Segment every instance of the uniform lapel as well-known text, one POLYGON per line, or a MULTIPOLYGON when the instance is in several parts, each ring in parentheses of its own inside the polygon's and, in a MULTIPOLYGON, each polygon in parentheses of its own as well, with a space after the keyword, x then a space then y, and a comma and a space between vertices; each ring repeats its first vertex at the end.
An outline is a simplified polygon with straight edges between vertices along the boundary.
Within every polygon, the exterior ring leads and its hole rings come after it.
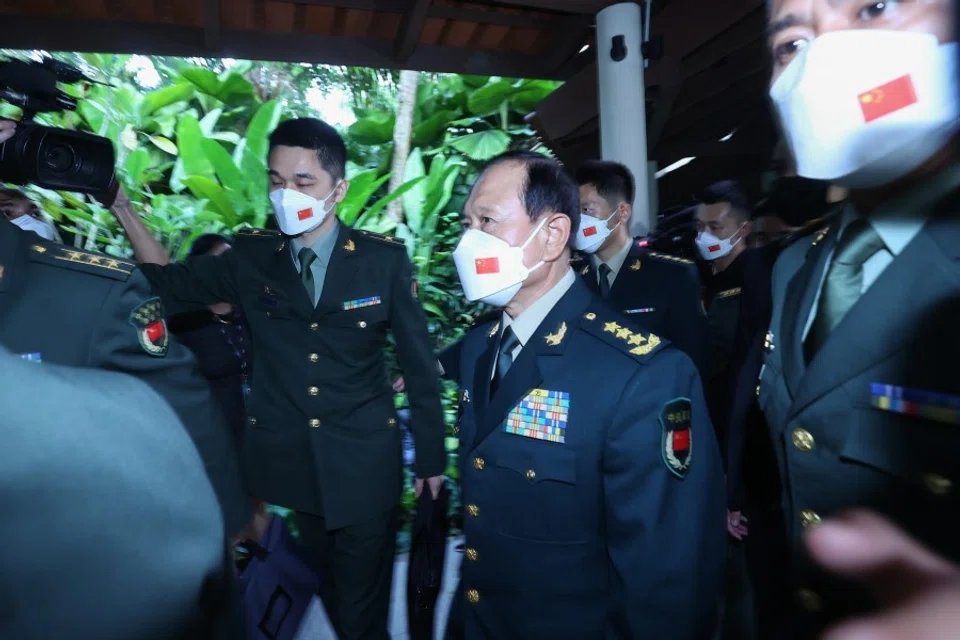
POLYGON ((352 229, 338 222, 338 237, 330 258, 330 262, 327 268, 322 293, 317 305, 317 314, 321 316, 343 309, 343 304, 349 297, 353 281, 357 271, 356 265, 352 263, 358 253, 356 236, 352 229))
POLYGON ((779 343, 784 350, 781 355, 787 387, 794 393, 800 384, 806 370, 803 343, 803 332, 818 290, 818 285, 822 277, 831 249, 835 244, 839 228, 839 218, 826 229, 821 231, 808 250, 803 264, 788 284, 783 304, 781 336, 779 340, 774 335, 774 344, 779 343))
POLYGON ((852 308, 826 340, 810 364, 795 395, 791 411, 794 415, 822 396, 888 357, 916 338, 917 325, 920 321, 954 296, 960 285, 957 263, 960 258, 960 232, 955 215, 931 221, 884 271, 852 308), (909 292, 906 303, 896 305, 894 298, 909 292))
POLYGON ((592 261, 588 254, 580 261, 572 265, 576 272, 590 291, 599 296, 599 288, 597 272, 593 267, 592 261))
POLYGON ((635 301, 648 298, 643 290, 642 262, 641 257, 644 251, 634 243, 615 278, 607 301, 609 305, 618 310, 628 309, 634 306, 635 301))
MULTIPOLYGON (((593 298, 588 288, 577 280, 546 316, 523 349, 486 407, 479 407, 476 431, 471 450, 475 448, 503 423, 508 414, 532 389, 537 388, 543 380, 542 367, 544 360, 562 355, 570 339, 570 335, 579 325, 580 318, 593 298)), ((477 375, 482 376, 475 384, 479 393, 482 388, 488 388, 493 355, 496 351, 500 332, 498 331, 493 345, 478 364, 477 375), (488 368, 479 369, 484 361, 488 368)))
POLYGON ((491 373, 494 360, 502 331, 502 320, 498 320, 490 326, 486 333, 486 347, 476 361, 474 365, 473 384, 475 415, 478 419, 485 411, 490 402, 491 373))

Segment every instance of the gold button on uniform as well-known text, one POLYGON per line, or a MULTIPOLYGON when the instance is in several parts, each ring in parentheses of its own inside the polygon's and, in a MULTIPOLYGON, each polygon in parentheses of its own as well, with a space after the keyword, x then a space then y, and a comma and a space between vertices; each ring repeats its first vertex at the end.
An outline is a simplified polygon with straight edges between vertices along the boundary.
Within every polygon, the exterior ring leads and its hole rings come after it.
POLYGON ((321 426, 321 421, 318 419, 314 418, 309 420, 309 426, 313 428, 317 428, 321 426))
POLYGON ((476 561, 478 557, 478 554, 475 548, 466 548, 466 556, 468 560, 472 561, 476 561))
POLYGON ((473 504, 468 504, 467 508, 469 515, 473 517, 477 517, 479 514, 479 509, 477 505, 473 504))
POLYGON ((393 427, 395 427, 397 423, 396 419, 392 418, 388 419, 388 426, 393 427))
POLYGON ((315 396, 318 395, 319 391, 318 387, 314 386, 312 386, 308 388, 308 392, 311 396, 315 396))
POLYGON ((473 465, 476 470, 483 470, 485 467, 485 460, 480 457, 475 457, 473 461, 473 465))
POLYGON ((801 523, 804 528, 809 528, 818 525, 822 519, 815 511, 805 509, 801 511, 800 517, 801 523))
POLYGON ((756 387, 755 393, 757 398, 759 398, 760 394, 761 385, 758 384, 756 387))
POLYGON ((819 595, 810 589, 801 589, 797 591, 796 597, 798 602, 802 608, 809 612, 819 612, 822 608, 822 601, 819 595))
POLYGON ((534 470, 532 469, 528 469, 525 475, 527 479, 532 481, 536 478, 536 474, 534 470))
POLYGON ((467 590, 467 598, 470 603, 477 603, 479 600, 479 595, 478 591, 474 589, 467 590))
POLYGON ((251 425, 256 425, 257 423, 257 418, 252 416, 248 417, 248 423, 251 425))
POLYGON ((814 449, 815 445, 815 439, 809 432, 801 428, 793 429, 792 436, 792 440, 795 447, 801 451, 808 452, 814 449))
POLYGON ((318 323, 314 322, 309 325, 309 328, 314 331, 318 329, 319 325, 318 323))
POLYGON ((931 493, 938 496, 944 496, 951 493, 953 484, 951 480, 938 474, 930 473, 924 475, 924 480, 928 490, 931 493))
POLYGON ((320 356, 316 353, 311 353, 310 355, 309 353, 309 358, 310 362, 314 363, 318 362, 320 356))
POLYGON ((360 328, 365 328, 367 325, 366 321, 360 321, 359 320, 358 325, 360 328))

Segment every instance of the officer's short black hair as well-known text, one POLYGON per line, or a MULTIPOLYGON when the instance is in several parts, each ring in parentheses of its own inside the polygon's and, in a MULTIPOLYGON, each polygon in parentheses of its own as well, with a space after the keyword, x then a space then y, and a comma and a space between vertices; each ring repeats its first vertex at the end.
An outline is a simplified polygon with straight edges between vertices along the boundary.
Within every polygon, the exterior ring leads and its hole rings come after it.
POLYGON ((569 242, 573 244, 580 222, 579 187, 571 177, 557 161, 533 151, 517 150, 504 153, 488 161, 481 171, 481 176, 492 167, 509 162, 515 162, 523 165, 526 170, 526 178, 523 183, 521 195, 527 212, 532 221, 536 221, 545 213, 551 211, 566 215, 571 221, 570 237, 569 242))
POLYGON ((698 198, 699 204, 710 205, 723 202, 731 204, 731 215, 742 222, 749 221, 751 212, 751 202, 740 184, 732 180, 725 180, 711 184, 702 191, 698 198))
POLYGON ((209 254, 217 247, 221 245, 230 245, 230 239, 222 234, 210 233, 199 235, 192 243, 188 252, 189 257, 209 254))
POLYGON ((297 147, 314 150, 322 168, 331 175, 335 182, 345 177, 347 154, 345 143, 339 134, 332 126, 317 118, 296 118, 282 122, 269 136, 269 148, 271 152, 277 146, 286 146, 297 147))
POLYGON ((601 197, 614 209, 620 202, 624 202, 632 206, 635 195, 635 184, 632 172, 624 165, 616 162, 599 160, 590 160, 580 165, 575 173, 575 178, 579 186, 593 185, 601 197))

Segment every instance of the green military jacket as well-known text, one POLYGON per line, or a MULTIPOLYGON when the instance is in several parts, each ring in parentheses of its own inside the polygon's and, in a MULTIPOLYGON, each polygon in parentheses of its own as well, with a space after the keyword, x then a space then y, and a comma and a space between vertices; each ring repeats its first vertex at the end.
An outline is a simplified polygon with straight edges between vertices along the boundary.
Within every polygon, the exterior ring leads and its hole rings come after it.
POLYGON ((222 301, 241 306, 250 326, 255 363, 243 455, 251 493, 265 501, 323 516, 331 529, 363 521, 398 504, 402 486, 401 437, 384 355, 389 333, 393 334, 406 382, 416 446, 416 473, 420 478, 441 475, 445 468, 444 425, 436 363, 426 322, 412 279, 412 268, 404 243, 397 239, 340 226, 319 302, 314 308, 296 269, 287 239, 275 232, 258 229, 243 230, 236 236, 233 249, 220 256, 198 256, 180 264, 141 266, 161 296, 175 302, 206 304, 222 301))

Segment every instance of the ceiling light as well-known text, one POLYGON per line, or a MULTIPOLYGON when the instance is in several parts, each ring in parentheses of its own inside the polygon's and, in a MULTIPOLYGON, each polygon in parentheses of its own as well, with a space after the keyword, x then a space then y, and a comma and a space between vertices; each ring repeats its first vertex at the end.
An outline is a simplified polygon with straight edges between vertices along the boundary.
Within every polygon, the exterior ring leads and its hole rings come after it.
POLYGON ((719 139, 721 142, 725 142, 730 140, 734 135, 736 133, 736 129, 735 129, 731 131, 731 132, 719 139))
POLYGON ((578 53, 582 53, 586 51, 590 48, 590 44, 589 43, 582 46, 578 53))
POLYGON ((658 179, 668 174, 669 173, 685 166, 697 158, 692 156, 683 158, 671 164, 655 173, 655 178, 658 179))

